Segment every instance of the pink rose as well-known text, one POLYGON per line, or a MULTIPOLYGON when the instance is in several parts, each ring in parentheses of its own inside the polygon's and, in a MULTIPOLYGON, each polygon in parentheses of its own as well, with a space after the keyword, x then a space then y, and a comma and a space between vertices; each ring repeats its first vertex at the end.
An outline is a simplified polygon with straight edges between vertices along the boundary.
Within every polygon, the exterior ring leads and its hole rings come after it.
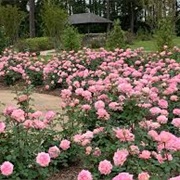
POLYGON ((99 108, 101 109, 98 109, 96 114, 98 115, 98 119, 103 119, 107 120, 111 117, 110 116, 107 111, 103 108, 99 108))
POLYGON ((180 128, 180 118, 174 118, 171 124, 173 124, 175 127, 180 128))
POLYGON ((25 119, 25 112, 23 110, 19 109, 15 109, 15 111, 14 109, 11 115, 12 118, 19 122, 23 122, 25 119))
POLYGON ((92 149, 92 148, 93 147, 89 146, 87 147, 86 148, 86 153, 85 151, 86 155, 89 155, 91 153, 92 149))
POLYGON ((103 160, 105 161, 101 161, 99 164, 98 169, 99 170, 101 174, 107 175, 110 174, 113 167, 110 161, 106 160, 103 160))
POLYGON ((97 147, 96 147, 93 153, 93 155, 97 157, 101 155, 101 150, 97 147))
POLYGON ((26 120, 23 124, 25 129, 26 127, 28 129, 33 127, 33 121, 31 120, 26 120))
POLYGON ((31 117, 36 119, 40 118, 43 114, 41 111, 37 111, 33 113, 32 112, 31 117))
POLYGON ((122 129, 118 128, 114 130, 116 134, 116 136, 120 141, 125 142, 130 141, 134 141, 134 133, 133 135, 129 129, 122 129))
POLYGON ((151 154, 150 151, 147 150, 143 150, 139 156, 139 158, 144 159, 150 159, 151 158, 151 154))
POLYGON ((22 95, 17 98, 19 102, 23 102, 28 100, 28 96, 24 94, 25 95, 22 95))
POLYGON ((7 176, 11 175, 13 172, 14 165, 8 161, 5 161, 0 167, 0 168, 2 175, 7 176))
POLYGON ((9 106, 5 108, 3 112, 5 116, 6 115, 11 115, 12 112, 16 109, 17 109, 17 108, 13 106, 9 106))
POLYGON ((54 147, 50 147, 48 151, 49 154, 51 158, 57 158, 59 156, 60 152, 59 148, 56 146, 52 146, 54 147))
POLYGON ((168 120, 168 119, 165 115, 161 115, 157 117, 157 122, 162 124, 166 124, 168 120))
POLYGON ((78 174, 78 178, 76 179, 81 180, 93 180, 92 175, 88 170, 83 170, 78 174))
POLYGON ((173 114, 176 115, 180 116, 180 109, 177 108, 173 110, 173 114))
POLYGON ((104 109, 105 108, 105 104, 102 100, 98 100, 100 101, 95 102, 94 106, 96 110, 100 109, 104 109))
POLYGON ((0 133, 4 133, 6 126, 4 122, 0 122, 0 133))
POLYGON ((36 164, 37 162, 40 166, 44 167, 47 167, 49 165, 50 161, 50 155, 48 153, 42 152, 40 154, 39 152, 36 158, 36 164))
POLYGON ((139 150, 138 146, 132 145, 130 147, 130 153, 134 155, 135 154, 139 154, 139 150))
POLYGON ((118 165, 122 166, 126 160, 128 155, 129 155, 129 152, 125 149, 121 150, 117 150, 114 154, 113 158, 115 166, 120 166, 118 165))
POLYGON ((179 176, 173 177, 168 180, 180 180, 180 174, 179 176))
POLYGON ((160 108, 162 108, 166 109, 168 106, 168 102, 166 100, 162 99, 158 101, 158 104, 160 108))
POLYGON ((48 111, 45 115, 44 117, 48 123, 49 122, 52 121, 56 114, 54 111, 48 111))
POLYGON ((152 107, 151 109, 150 107, 150 111, 152 115, 159 115, 157 114, 161 113, 161 109, 158 107, 152 107))
POLYGON ((138 176, 138 180, 149 180, 150 177, 148 173, 146 172, 141 172, 138 176))
POLYGON ((70 141, 69 141, 65 139, 66 140, 62 140, 59 146, 61 149, 66 150, 70 148, 70 143, 71 145, 70 141))
POLYGON ((121 172, 123 173, 120 173, 111 180, 133 180, 133 175, 130 174, 125 172, 121 172))

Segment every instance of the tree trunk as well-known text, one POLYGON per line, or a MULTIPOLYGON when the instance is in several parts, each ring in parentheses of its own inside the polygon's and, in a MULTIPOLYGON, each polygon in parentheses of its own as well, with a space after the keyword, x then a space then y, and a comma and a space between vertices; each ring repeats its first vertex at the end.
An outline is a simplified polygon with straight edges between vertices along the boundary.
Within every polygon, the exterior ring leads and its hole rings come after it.
POLYGON ((29 0, 29 5, 30 9, 29 16, 29 24, 30 22, 29 26, 30 30, 29 28, 30 32, 30 36, 31 38, 35 37, 35 0, 29 0))
MULTIPOLYGON (((107 0, 107 8, 106 10, 107 12, 106 11, 107 19, 110 19, 110 0, 107 0)), ((110 30, 110 24, 108 22, 107 28, 107 32, 111 31, 110 30)))
POLYGON ((131 15, 130 28, 131 33, 134 33, 134 17, 135 19, 134 14, 134 9, 132 1, 130 6, 131 10, 131 15))

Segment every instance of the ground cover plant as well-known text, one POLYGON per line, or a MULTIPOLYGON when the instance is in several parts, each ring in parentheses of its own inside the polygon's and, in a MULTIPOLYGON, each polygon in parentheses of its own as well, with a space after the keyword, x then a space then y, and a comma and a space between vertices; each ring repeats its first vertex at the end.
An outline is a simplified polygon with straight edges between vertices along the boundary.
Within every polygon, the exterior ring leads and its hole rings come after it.
MULTIPOLYGON (((133 179, 144 180, 157 180, 161 179, 166 180, 178 180, 180 177, 180 131, 180 75, 179 50, 176 46, 171 52, 166 45, 161 53, 143 53, 142 49, 133 50, 129 49, 116 49, 113 51, 108 51, 102 48, 97 51, 85 48, 77 52, 72 51, 68 52, 64 52, 45 63, 41 61, 35 61, 36 57, 32 57, 32 54, 24 53, 12 54, 9 51, 0 58, 0 73, 3 81, 11 69, 13 73, 17 73, 20 79, 24 79, 25 83, 32 84, 32 76, 36 76, 36 72, 41 73, 41 81, 47 91, 52 88, 61 87, 60 95, 62 102, 61 106, 64 110, 64 115, 68 117, 68 121, 63 121, 63 113, 57 116, 56 121, 61 124, 63 130, 58 134, 62 137, 58 141, 60 147, 63 152, 68 150, 70 158, 74 157, 74 152, 81 162, 84 169, 79 172, 77 180, 129 180, 133 179), (30 68, 31 73, 27 73, 30 68)), ((50 145, 46 145, 36 151, 37 158, 30 159, 44 167, 43 162, 37 160, 42 156, 48 157, 48 150, 50 146, 58 146, 57 142, 52 141, 50 145)), ((49 158, 45 158, 45 163, 50 169, 57 160, 52 158, 49 165, 49 158)), ((17 163, 16 160, 12 163, 17 163)))

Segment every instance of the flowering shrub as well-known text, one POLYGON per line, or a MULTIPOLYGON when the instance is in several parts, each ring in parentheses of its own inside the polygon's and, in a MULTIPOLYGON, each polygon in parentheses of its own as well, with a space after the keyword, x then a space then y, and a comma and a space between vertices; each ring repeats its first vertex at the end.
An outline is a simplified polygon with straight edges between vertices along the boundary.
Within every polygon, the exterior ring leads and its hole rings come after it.
MULTIPOLYGON (((47 134, 47 129, 51 123, 52 112, 47 114, 43 117, 42 112, 31 112, 24 102, 29 100, 29 97, 22 95, 17 98, 21 106, 18 108, 9 107, 6 111, 6 119, 9 120, 8 126, 13 125, 19 125, 12 131, 23 133, 17 137, 22 139, 18 142, 14 136, 8 136, 9 147, 12 142, 17 142, 16 147, 20 153, 28 141, 33 141, 34 145, 42 144, 42 147, 35 148, 27 166, 31 165, 29 169, 36 169, 36 178, 43 177, 42 173, 47 174, 49 168, 52 168, 60 162, 66 162, 68 158, 77 157, 81 157, 84 169, 78 175, 78 180, 102 180, 118 180, 133 179, 144 180, 148 179, 157 180, 161 179, 168 180, 178 179, 180 174, 180 169, 179 165, 180 157, 180 90, 180 64, 172 57, 178 57, 179 51, 176 47, 173 52, 169 52, 165 47, 164 51, 160 53, 144 54, 140 48, 134 51, 128 49, 124 50, 120 49, 113 51, 107 51, 101 48, 98 52, 88 49, 77 52, 63 52, 59 57, 55 57, 46 64, 37 63, 38 65, 33 64, 33 67, 38 68, 43 71, 43 83, 47 89, 57 87, 61 87, 61 96, 62 102, 61 106, 68 121, 63 121, 62 116, 57 118, 59 123, 63 122, 61 136, 57 141, 53 139, 53 133, 47 134), (28 134, 25 143, 20 144, 28 128, 28 134), (38 138, 43 136, 43 141, 38 138)), ((23 167, 17 164, 15 153, 11 153, 14 155, 10 158, 5 154, 0 162, 9 161, 14 165, 15 172, 20 172, 18 168, 23 167)), ((6 65, 3 65, 7 58, 3 57, 5 60, 1 58, 2 76, 6 74, 6 65)), ((4 123, 0 123, 0 130, 1 134, 8 129, 4 123)), ((27 83, 33 82, 25 72, 23 77, 27 83)), ((30 67, 23 63, 18 67, 30 67)), ((1 152, 9 153, 8 149, 1 152)), ((30 150, 33 146, 26 148, 30 150)))
POLYGON ((178 163, 180 159, 179 149, 180 145, 179 130, 179 101, 180 93, 179 89, 180 85, 180 64, 171 58, 172 53, 165 51, 159 54, 149 55, 146 57, 140 56, 141 51, 133 51, 129 50, 123 51, 118 49, 114 52, 100 51, 96 53, 88 55, 92 61, 101 57, 103 60, 95 69, 91 69, 84 63, 82 68, 68 76, 66 81, 68 85, 66 89, 61 90, 62 107, 66 109, 70 124, 65 133, 73 135, 72 141, 78 145, 83 152, 84 171, 80 172, 78 178, 83 180, 83 177, 97 179, 124 179, 169 179, 180 174, 178 163))
POLYGON ((60 132, 54 130, 56 114, 55 112, 51 111, 46 112, 36 111, 31 108, 31 99, 30 95, 31 89, 30 87, 21 93, 17 93, 16 101, 18 101, 17 106, 7 106, 3 112, 4 120, 0 122, 0 179, 9 179, 14 180, 21 179, 25 179, 36 180, 34 179, 44 180, 53 173, 57 171, 57 169, 63 166, 67 166, 70 161, 71 163, 73 159, 69 157, 73 157, 75 152, 70 150, 74 150, 73 146, 69 151, 70 144, 68 140, 63 140, 60 132))

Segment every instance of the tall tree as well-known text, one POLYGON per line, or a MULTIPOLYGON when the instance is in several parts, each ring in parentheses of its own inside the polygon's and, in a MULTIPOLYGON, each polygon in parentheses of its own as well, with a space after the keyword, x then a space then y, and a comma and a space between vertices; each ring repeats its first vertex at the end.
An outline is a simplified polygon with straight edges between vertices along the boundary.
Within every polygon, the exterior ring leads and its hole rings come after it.
POLYGON ((35 0, 29 0, 29 24, 30 36, 31 38, 35 37, 35 0))

